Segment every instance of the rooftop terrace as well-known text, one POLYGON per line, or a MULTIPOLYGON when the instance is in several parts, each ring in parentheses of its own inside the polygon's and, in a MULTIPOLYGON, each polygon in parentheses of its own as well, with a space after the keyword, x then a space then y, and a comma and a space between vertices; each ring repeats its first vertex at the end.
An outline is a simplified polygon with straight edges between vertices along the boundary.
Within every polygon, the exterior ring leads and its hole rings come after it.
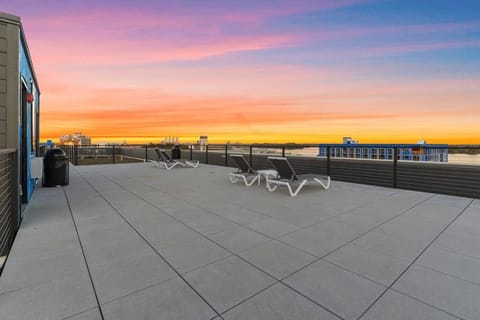
POLYGON ((215 319, 399 319, 478 319, 480 306, 480 200, 333 181, 331 188, 305 187, 297 197, 289 197, 285 189, 271 193, 263 186, 246 187, 228 182, 227 175, 233 168, 203 165, 195 169, 162 170, 145 163, 71 167, 70 185, 62 188, 38 188, 29 206, 0 280, 0 319, 215 319))

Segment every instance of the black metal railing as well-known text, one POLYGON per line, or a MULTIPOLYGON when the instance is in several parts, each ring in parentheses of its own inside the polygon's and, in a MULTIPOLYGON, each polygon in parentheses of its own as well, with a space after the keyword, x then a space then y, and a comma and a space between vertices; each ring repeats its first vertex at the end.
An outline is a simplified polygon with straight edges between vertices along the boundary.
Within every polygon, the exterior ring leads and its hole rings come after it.
POLYGON ((3 267, 3 264, 10 250, 18 225, 18 212, 19 199, 17 177, 17 152, 13 149, 0 149, 0 273, 3 267))
POLYGON ((66 153, 69 158, 71 163, 75 165, 86 165, 109 164, 122 163, 141 162, 148 161, 151 155, 148 152, 148 146, 144 145, 139 145, 117 146, 113 145, 111 146, 60 146, 66 153), (123 150, 128 150, 126 155, 123 150))
MULTIPOLYGON (((449 162, 417 161, 401 160, 399 153, 402 148, 392 147, 384 156, 377 159, 362 159, 351 157, 339 157, 331 156, 330 146, 324 156, 319 156, 319 144, 253 144, 249 145, 237 144, 213 144, 205 145, 191 144, 181 146, 182 158, 199 161, 205 164, 234 167, 230 154, 243 154, 247 160, 254 169, 270 169, 271 165, 268 156, 286 156, 299 174, 306 173, 328 174, 334 180, 444 194, 480 198, 480 145, 460 145, 448 146, 448 152, 449 162)), ((168 145, 149 145, 67 147, 66 151, 69 155, 72 163, 76 165, 89 164, 131 162, 146 162, 158 159, 153 148, 158 147, 169 152, 172 146, 168 145), (90 159, 96 157, 96 162, 90 159)))

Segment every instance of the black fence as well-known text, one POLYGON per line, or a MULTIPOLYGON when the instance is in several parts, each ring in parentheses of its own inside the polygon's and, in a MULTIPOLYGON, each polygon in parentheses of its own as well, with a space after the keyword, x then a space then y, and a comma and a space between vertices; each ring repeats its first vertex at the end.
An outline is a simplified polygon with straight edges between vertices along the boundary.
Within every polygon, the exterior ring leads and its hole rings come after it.
MULTIPOLYGON (((428 192, 476 198, 480 198, 480 146, 474 145, 448 146, 450 162, 438 162, 402 161, 398 160, 398 149, 393 147, 393 156, 386 159, 331 158, 328 151, 326 157, 318 157, 319 150, 318 145, 307 144, 303 145, 211 145, 181 145, 182 158, 199 161, 205 164, 234 167, 230 154, 243 154, 254 169, 268 169, 272 167, 267 157, 272 156, 286 156, 298 173, 314 173, 328 175, 334 180, 428 192)), ((104 160, 91 163, 145 162, 151 160, 158 160, 153 148, 158 147, 169 152, 172 146, 158 145, 127 145, 129 146, 85 147, 69 147, 65 149, 74 165, 86 164, 85 159, 98 157, 104 160)))
POLYGON ((0 150, 0 273, 3 267, 3 264, 10 250, 18 225, 18 201, 17 162, 17 154, 16 150, 8 149, 0 150))

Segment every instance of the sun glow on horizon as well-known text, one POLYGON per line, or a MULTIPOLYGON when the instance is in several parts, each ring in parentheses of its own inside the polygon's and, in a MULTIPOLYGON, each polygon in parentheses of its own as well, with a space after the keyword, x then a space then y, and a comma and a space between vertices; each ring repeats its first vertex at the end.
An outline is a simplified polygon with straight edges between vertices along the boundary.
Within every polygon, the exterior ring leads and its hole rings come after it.
POLYGON ((189 0, 179 3, 167 1, 137 1, 134 6, 127 2, 86 0, 80 4, 68 1, 49 6, 36 1, 20 0, 5 4, 3 10, 21 16, 41 90, 40 139, 57 141, 64 134, 81 132, 92 137, 94 142, 156 143, 168 136, 178 136, 182 142, 197 142, 199 135, 208 135, 210 143, 340 143, 343 136, 351 136, 363 143, 413 143, 423 139, 430 143, 476 144, 480 142, 480 47, 480 23, 471 12, 480 12, 480 3, 460 0, 464 5, 439 0, 436 6, 424 6, 413 0, 377 1, 368 0, 276 1, 249 1, 230 3, 218 0, 208 0, 208 4, 189 0))

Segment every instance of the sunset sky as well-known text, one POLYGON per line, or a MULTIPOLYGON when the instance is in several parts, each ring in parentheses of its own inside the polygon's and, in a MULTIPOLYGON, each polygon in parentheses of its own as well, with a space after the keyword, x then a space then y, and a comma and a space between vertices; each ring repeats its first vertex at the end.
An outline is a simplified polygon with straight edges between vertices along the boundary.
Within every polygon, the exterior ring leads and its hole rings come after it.
POLYGON ((21 17, 41 90, 41 140, 54 139, 66 133, 81 132, 94 138, 94 142, 126 140, 130 143, 158 142, 166 136, 177 136, 184 142, 197 140, 199 135, 208 135, 210 142, 264 142, 337 143, 345 136, 351 136, 361 142, 395 142, 414 143, 422 138, 432 143, 480 143, 480 0, 248 0, 236 1, 214 0, 138 0, 134 1, 120 0, 0 0, 0 10, 21 17))

